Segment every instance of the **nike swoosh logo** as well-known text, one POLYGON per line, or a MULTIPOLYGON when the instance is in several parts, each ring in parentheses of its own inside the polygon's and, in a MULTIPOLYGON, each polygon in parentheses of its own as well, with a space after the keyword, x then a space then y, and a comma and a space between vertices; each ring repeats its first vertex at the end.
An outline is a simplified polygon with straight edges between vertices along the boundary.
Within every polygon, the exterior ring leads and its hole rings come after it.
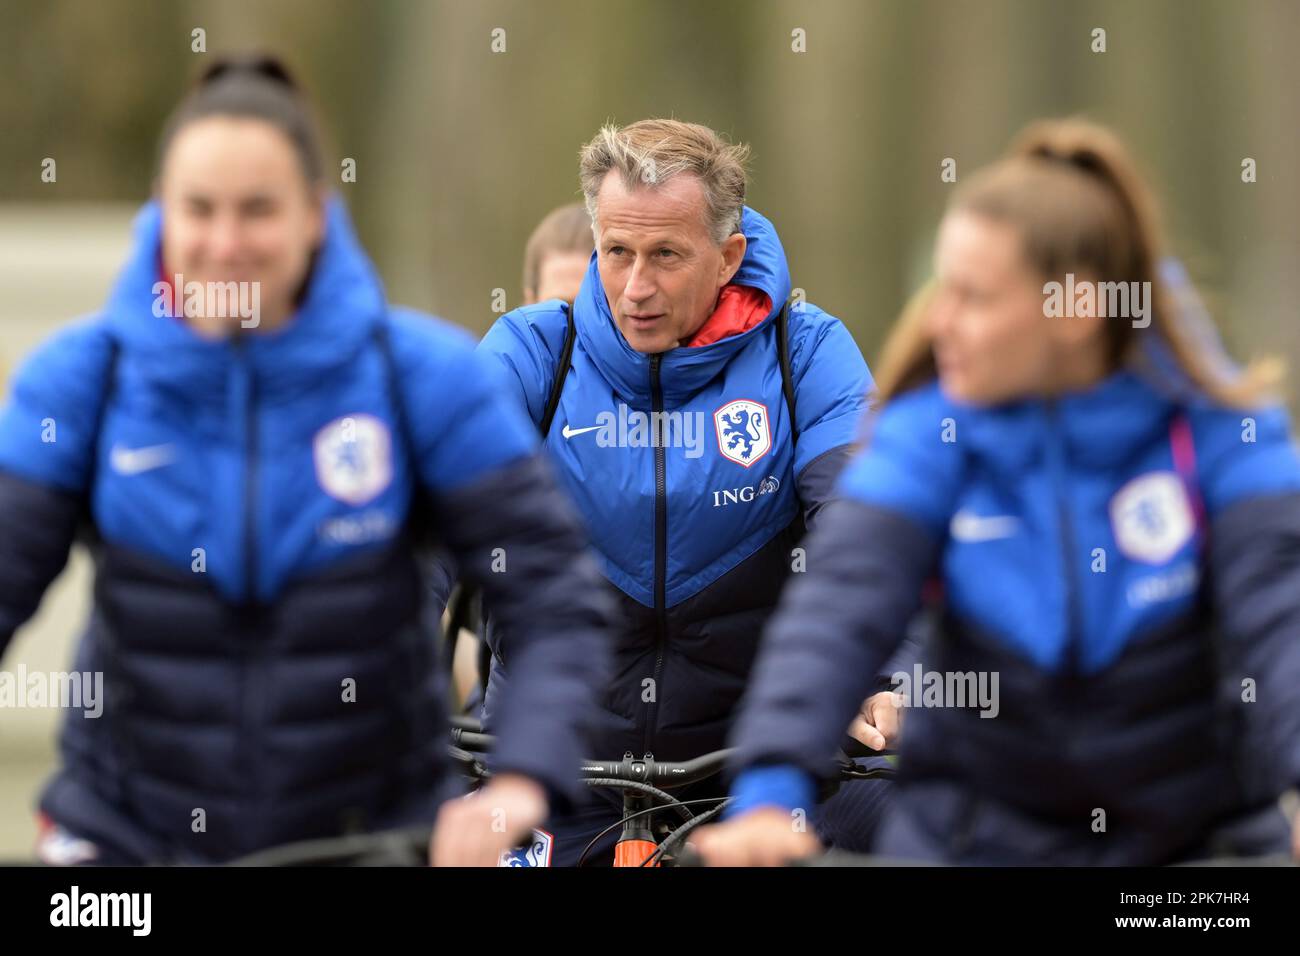
POLYGON ((120 474, 129 476, 149 471, 170 464, 175 458, 175 447, 171 443, 132 449, 117 445, 112 448, 110 455, 110 463, 113 470, 120 474))
POLYGON ((1006 538, 1015 534, 1019 530, 1020 520, 1013 516, 980 516, 964 510, 955 514, 950 523, 950 535, 956 540, 966 542, 981 542, 1006 538))
POLYGON ((598 425, 575 429, 570 429, 566 422, 562 429, 562 435, 566 440, 575 436, 598 429, 603 426, 598 425))

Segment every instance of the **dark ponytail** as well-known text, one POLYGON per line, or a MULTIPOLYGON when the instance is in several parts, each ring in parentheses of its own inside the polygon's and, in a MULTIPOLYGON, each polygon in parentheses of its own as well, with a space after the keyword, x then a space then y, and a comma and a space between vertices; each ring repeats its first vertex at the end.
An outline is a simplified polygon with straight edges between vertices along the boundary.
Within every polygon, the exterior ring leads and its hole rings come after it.
POLYGON ((324 157, 318 125, 306 95, 280 60, 270 55, 246 54, 218 58, 205 68, 190 91, 174 110, 164 126, 156 158, 160 169, 175 135, 188 124, 207 117, 222 116, 259 119, 271 124, 288 137, 296 152, 306 180, 314 186, 324 179, 324 157))

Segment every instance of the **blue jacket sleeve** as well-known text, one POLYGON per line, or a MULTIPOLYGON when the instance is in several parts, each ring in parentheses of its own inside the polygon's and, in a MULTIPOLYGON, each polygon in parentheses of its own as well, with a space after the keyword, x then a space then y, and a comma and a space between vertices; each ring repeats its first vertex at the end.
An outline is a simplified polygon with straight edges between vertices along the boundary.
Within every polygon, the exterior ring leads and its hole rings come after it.
POLYGON ((15 630, 31 617, 49 585, 64 567, 82 511, 82 498, 55 488, 31 482, 0 470, 0 659, 15 630))
POLYGON ((852 445, 842 445, 821 454, 798 473, 796 482, 799 500, 804 509, 804 522, 808 529, 814 528, 825 505, 834 497, 836 485, 841 474, 853 457, 854 449, 852 445))
POLYGON ((475 352, 473 340, 459 329, 418 314, 394 310, 392 343, 409 419, 417 469, 425 487, 436 493, 464 485, 534 452, 537 444, 536 433, 516 404, 504 398, 505 378, 498 367, 475 352))
POLYGON ((467 582, 479 586, 497 624, 501 655, 510 662, 512 677, 496 721, 498 743, 490 762, 496 772, 518 771, 542 782, 559 803, 576 800, 583 787, 577 775, 601 690, 608 678, 607 628, 613 616, 612 597, 591 557, 572 509, 541 456, 531 456, 438 497, 437 523, 467 582))
POLYGON ((841 495, 899 513, 927 529, 936 538, 945 539, 963 472, 963 449, 957 441, 947 440, 950 425, 955 435, 963 412, 945 399, 935 383, 894 398, 887 406, 869 415, 865 422, 866 448, 843 473, 837 491, 841 495))
POLYGON ((838 475, 852 454, 873 383, 866 362, 847 328, 837 319, 806 303, 791 309, 791 363, 799 437, 796 447, 794 469, 806 520, 811 527, 818 512, 830 498, 838 475))
POLYGON ((478 352, 500 366, 505 389, 526 411, 531 421, 540 423, 555 375, 567 328, 567 304, 552 301, 515 310, 503 316, 495 322, 478 346, 478 352))
POLYGON ((1300 493, 1247 499, 1230 508, 1212 524, 1210 565, 1222 634, 1218 658, 1221 683, 1236 706, 1243 730, 1239 765, 1249 778, 1248 790, 1260 800, 1271 799, 1290 787, 1300 788, 1300 493))
MULTIPOLYGON (((567 327, 567 304, 562 307, 549 303, 511 311, 498 319, 478 346, 477 351, 497 372, 501 390, 526 414, 535 427, 541 420, 567 327)), ((459 575, 450 556, 443 550, 435 558, 431 583, 434 599, 441 606, 446 607, 459 575)))
POLYGON ((793 577, 764 636, 759 658, 731 740, 737 750, 731 769, 739 773, 733 792, 744 805, 783 804, 796 790, 784 774, 765 792, 773 777, 747 771, 765 766, 796 768, 811 779, 828 771, 831 756, 861 701, 879 687, 877 674, 904 642, 908 625, 919 606, 923 582, 936 563, 946 535, 946 521, 960 478, 961 456, 941 441, 942 402, 929 390, 906 394, 877 415, 868 445, 841 476, 838 500, 833 500, 807 542, 807 571, 793 577), (923 495, 913 494, 913 486, 927 479, 923 495))
POLYGON ((741 771, 733 794, 755 804, 782 802, 753 792, 754 777, 742 771, 765 765, 796 767, 811 779, 826 775, 836 749, 862 700, 877 688, 876 676, 904 639, 907 623, 919 606, 921 586, 936 557, 938 543, 920 527, 897 513, 845 498, 828 504, 827 517, 809 537, 808 572, 793 577, 767 630, 733 736, 733 770, 741 771))
POLYGON ((86 488, 92 472, 96 430, 111 346, 99 322, 81 322, 60 331, 40 347, 17 371, 11 393, 0 412, 0 657, 16 629, 34 613, 47 587, 63 568, 83 512, 86 488))
POLYGON ((84 492, 92 471, 97 426, 112 352, 111 342, 100 321, 92 320, 69 325, 44 342, 18 369, 9 399, 0 411, 0 469, 33 482, 79 494, 84 492))
POLYGON ((605 680, 610 596, 588 552, 577 518, 536 449, 536 432, 516 403, 506 397, 500 368, 458 336, 409 350, 403 372, 411 409, 430 409, 428 414, 411 416, 420 471, 433 500, 437 531, 464 580, 479 587, 507 635, 513 680, 498 723, 499 742, 491 761, 495 771, 524 773, 542 783, 559 806, 576 797, 582 788, 577 773, 596 700, 605 680))
POLYGON ((1252 412, 1209 411, 1193 417, 1202 492, 1209 520, 1209 571, 1219 628, 1218 667, 1225 699, 1232 701, 1240 722, 1242 759, 1237 763, 1247 778, 1247 790, 1259 800, 1270 800, 1289 787, 1300 787, 1300 460, 1288 433, 1287 415, 1279 409, 1262 409, 1252 412))

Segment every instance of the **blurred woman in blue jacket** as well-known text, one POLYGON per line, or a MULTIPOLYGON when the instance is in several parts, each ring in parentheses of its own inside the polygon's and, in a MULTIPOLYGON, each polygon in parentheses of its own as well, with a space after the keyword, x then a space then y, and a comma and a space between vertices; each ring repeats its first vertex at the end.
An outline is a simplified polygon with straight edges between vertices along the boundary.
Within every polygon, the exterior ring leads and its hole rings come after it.
POLYGON ((537 458, 532 427, 504 396, 493 365, 476 357, 472 339, 437 319, 390 306, 338 200, 329 196, 319 139, 304 97, 275 60, 216 62, 177 109, 163 134, 157 194, 137 218, 134 251, 102 313, 57 332, 21 368, 0 417, 0 652, 62 567, 79 525, 93 529, 95 607, 78 652, 76 672, 103 676, 103 708, 69 710, 61 738, 62 765, 42 796, 42 859, 52 863, 218 862, 283 842, 441 820, 432 847, 436 862, 488 864, 546 814, 577 795, 578 733, 603 674, 602 596, 574 515, 537 458), (443 802, 461 790, 447 771, 444 683, 426 603, 421 544, 432 530, 510 622, 511 654, 525 676, 504 700, 496 779, 472 799, 443 802), (488 573, 500 554, 508 555, 511 574, 488 573))
POLYGON ((733 738, 738 750, 730 820, 699 835, 698 848, 714 864, 774 863, 816 851, 815 839, 790 827, 790 811, 812 801, 816 776, 933 574, 941 585, 941 624, 912 675, 898 797, 883 825, 878 852, 889 856, 959 863, 1158 864, 1210 856, 1283 852, 1294 840, 1279 798, 1300 785, 1300 467, 1283 410, 1266 398, 1277 377, 1264 364, 1227 374, 1176 320, 1161 279, 1153 202, 1121 144, 1107 131, 1079 120, 1031 126, 1007 156, 958 190, 938 232, 935 283, 893 331, 877 376, 880 404, 868 445, 840 479, 841 496, 809 543, 808 572, 791 586, 766 635, 755 679, 733 738))

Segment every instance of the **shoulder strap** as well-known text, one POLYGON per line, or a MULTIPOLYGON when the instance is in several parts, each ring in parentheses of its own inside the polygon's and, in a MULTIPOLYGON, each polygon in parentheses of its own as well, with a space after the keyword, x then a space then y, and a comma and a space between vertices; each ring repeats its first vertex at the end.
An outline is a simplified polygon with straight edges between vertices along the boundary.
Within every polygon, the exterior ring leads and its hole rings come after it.
POLYGON ((789 346, 789 324, 788 315, 790 306, 787 300, 778 314, 776 324, 777 345, 783 392, 789 415, 792 438, 794 442, 798 442, 799 434, 796 413, 796 404, 789 346))
POLYGON ((542 419, 538 426, 540 434, 543 439, 548 435, 561 397, 565 380, 569 371, 576 334, 574 315, 575 305, 571 304, 566 311, 566 320, 567 324, 564 342, 556 371, 547 400, 542 419))
POLYGON ((1173 462, 1175 469, 1183 483, 1191 503, 1196 524, 1203 534, 1207 531, 1207 518, 1203 498, 1200 492, 1197 471, 1195 447, 1192 428, 1185 412, 1180 410, 1173 417, 1170 422, 1170 443, 1173 462))

